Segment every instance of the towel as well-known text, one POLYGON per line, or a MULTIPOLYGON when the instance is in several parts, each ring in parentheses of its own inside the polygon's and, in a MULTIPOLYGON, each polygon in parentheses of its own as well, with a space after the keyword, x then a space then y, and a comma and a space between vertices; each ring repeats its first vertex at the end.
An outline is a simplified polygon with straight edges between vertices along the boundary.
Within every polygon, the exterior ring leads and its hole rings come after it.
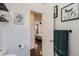
POLYGON ((66 30, 55 30, 54 33, 54 49, 57 54, 57 55, 62 56, 68 56, 68 31, 66 30))

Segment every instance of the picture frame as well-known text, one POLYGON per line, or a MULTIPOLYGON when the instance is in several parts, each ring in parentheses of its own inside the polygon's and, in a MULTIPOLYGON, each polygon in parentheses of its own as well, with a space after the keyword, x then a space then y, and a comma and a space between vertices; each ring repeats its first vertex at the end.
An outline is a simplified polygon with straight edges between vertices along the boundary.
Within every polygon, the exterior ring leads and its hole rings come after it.
POLYGON ((61 8, 61 22, 63 22, 75 20, 79 19, 79 4, 77 3, 71 3, 65 6, 66 7, 61 8), (75 8, 76 8, 76 9, 75 10, 75 8))
POLYGON ((58 5, 56 5, 52 8, 54 8, 54 18, 57 18, 58 16, 58 5))
POLYGON ((19 25, 24 25, 24 14, 19 12, 20 13, 14 13, 14 24, 19 25))

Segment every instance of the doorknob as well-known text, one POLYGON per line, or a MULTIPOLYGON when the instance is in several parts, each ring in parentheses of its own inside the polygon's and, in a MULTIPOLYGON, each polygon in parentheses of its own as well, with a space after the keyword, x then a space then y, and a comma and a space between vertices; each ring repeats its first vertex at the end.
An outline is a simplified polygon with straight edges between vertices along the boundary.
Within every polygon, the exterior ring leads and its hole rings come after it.
POLYGON ((50 40, 50 42, 53 42, 53 40, 50 40))

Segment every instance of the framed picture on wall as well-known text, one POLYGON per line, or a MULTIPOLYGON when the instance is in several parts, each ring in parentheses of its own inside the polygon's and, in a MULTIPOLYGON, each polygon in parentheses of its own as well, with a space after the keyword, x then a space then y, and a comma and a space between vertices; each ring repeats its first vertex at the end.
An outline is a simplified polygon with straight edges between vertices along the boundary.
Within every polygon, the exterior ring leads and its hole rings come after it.
POLYGON ((58 5, 55 5, 54 8, 54 18, 57 18, 58 16, 58 5))
POLYGON ((19 25, 24 25, 24 17, 23 13, 14 13, 14 24, 19 25))
POLYGON ((75 20, 79 19, 79 6, 78 8, 79 4, 77 3, 72 3, 62 8, 61 9, 61 21, 63 22, 68 21, 75 20))

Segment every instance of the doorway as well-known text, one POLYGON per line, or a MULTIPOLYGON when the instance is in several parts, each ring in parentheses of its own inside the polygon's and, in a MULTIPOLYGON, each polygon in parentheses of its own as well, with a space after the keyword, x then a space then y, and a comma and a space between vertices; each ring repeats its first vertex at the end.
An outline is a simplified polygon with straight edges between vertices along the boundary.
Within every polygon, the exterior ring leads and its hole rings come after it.
POLYGON ((41 13, 37 13, 32 11, 30 13, 30 55, 33 56, 42 56, 42 14, 41 13))

